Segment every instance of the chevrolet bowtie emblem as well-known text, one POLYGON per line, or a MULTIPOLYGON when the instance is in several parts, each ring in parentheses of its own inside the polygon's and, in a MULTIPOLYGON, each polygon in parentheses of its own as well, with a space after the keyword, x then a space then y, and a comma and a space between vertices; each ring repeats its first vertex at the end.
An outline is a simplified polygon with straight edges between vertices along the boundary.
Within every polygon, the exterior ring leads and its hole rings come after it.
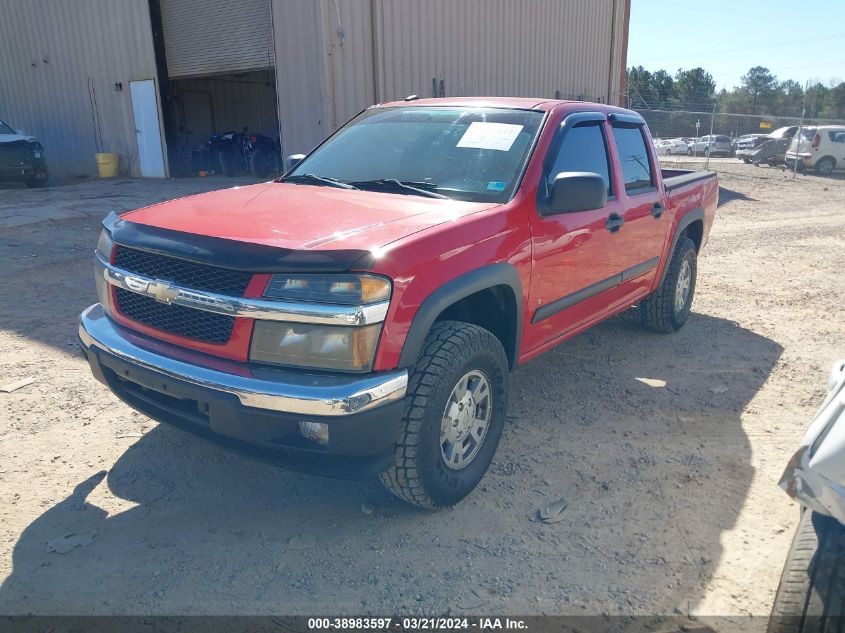
POLYGON ((156 301, 169 304, 177 299, 179 295, 179 290, 168 282, 159 280, 149 283, 145 294, 151 295, 156 301))
POLYGON ((177 299, 179 295, 179 290, 166 281, 160 280, 150 281, 140 278, 127 275, 124 279, 125 286, 129 289, 134 291, 154 298, 156 301, 169 304, 177 299))

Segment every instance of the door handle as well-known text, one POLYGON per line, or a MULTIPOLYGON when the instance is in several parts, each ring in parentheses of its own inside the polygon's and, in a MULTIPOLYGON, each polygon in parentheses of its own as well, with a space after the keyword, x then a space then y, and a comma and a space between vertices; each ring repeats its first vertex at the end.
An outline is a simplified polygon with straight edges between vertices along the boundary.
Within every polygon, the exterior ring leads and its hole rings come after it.
POLYGON ((662 215, 665 209, 665 208, 661 203, 657 202, 652 207, 651 213, 655 219, 659 219, 662 215))
POLYGON ((607 219, 605 225, 608 230, 612 233, 614 233, 618 231, 624 223, 624 218, 613 212, 607 219))

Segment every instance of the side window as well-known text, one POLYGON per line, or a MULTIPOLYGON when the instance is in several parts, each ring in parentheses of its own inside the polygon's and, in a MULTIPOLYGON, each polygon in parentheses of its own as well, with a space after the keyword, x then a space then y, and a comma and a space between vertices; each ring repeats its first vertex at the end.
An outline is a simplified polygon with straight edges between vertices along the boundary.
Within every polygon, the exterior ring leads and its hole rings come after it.
POLYGON ((558 173, 570 171, 593 172, 602 176, 608 188, 608 196, 612 195, 612 187, 609 176, 609 165, 608 156, 604 134, 600 125, 590 125, 578 126, 568 129, 559 148, 553 165, 548 174, 548 186, 550 190, 558 173))
POLYGON ((830 140, 835 143, 845 143, 845 132, 834 131, 830 131, 829 136, 830 140))
POLYGON ((613 134, 618 150, 621 163, 626 192, 634 194, 643 189, 649 188, 654 186, 652 170, 641 127, 613 127, 613 134))

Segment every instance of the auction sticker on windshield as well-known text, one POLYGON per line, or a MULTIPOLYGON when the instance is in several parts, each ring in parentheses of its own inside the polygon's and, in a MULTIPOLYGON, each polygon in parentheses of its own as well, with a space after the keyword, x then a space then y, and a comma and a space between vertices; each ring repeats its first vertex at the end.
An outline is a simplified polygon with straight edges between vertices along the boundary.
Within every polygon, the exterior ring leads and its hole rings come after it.
POLYGON ((471 123, 457 144, 461 148, 471 148, 504 151, 509 151, 524 126, 520 125, 502 123, 480 122, 476 121, 471 123))

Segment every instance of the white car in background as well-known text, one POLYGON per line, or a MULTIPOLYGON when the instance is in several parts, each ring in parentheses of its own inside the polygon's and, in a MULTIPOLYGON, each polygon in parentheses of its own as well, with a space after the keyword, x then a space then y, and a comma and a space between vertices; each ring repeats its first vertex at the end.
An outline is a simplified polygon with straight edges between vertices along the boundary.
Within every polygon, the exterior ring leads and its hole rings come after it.
POLYGON ((655 141, 655 150, 658 155, 685 155, 688 153, 689 141, 692 139, 675 138, 673 139, 661 139, 655 141))
POLYGON ((788 494, 802 505, 803 514, 787 557, 774 603, 768 629, 769 633, 802 632, 832 630, 821 625, 826 621, 841 622, 845 611, 845 585, 842 581, 845 567, 845 461, 845 358, 835 364, 828 383, 828 394, 806 433, 797 452, 791 457, 779 484, 788 494))
POLYGON ((785 156, 785 162, 790 168, 794 168, 797 159, 799 169, 814 169, 818 174, 829 175, 836 169, 845 168, 845 126, 826 125, 809 127, 802 129, 800 139, 795 135, 785 156))

